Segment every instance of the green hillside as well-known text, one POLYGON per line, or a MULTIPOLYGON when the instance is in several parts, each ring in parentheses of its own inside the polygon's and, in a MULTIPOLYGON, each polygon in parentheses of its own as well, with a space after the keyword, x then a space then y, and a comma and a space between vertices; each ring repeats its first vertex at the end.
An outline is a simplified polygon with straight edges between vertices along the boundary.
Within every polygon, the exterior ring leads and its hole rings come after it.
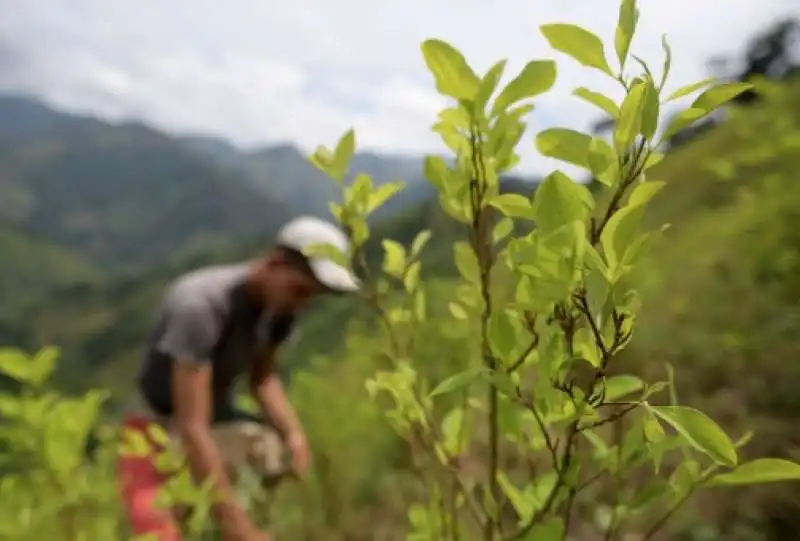
POLYGON ((72 140, 46 139, 0 144, 0 168, 4 173, 5 190, 15 189, 17 196, 0 202, 0 214, 18 228, 75 251, 80 256, 109 268, 155 264, 179 252, 205 244, 219 243, 274 230, 287 216, 279 207, 231 173, 212 166, 155 133, 130 131, 124 128, 107 127, 98 131, 96 137, 72 140))
POLYGON ((91 265, 82 260, 69 251, 0 223, 0 256, 3 260, 0 269, 0 343, 11 344, 29 344, 32 330, 28 322, 18 316, 27 309, 51 301, 48 297, 52 290, 76 284, 93 284, 100 279, 101 273, 91 265))
MULTIPOLYGON (((651 179, 668 181, 649 217, 653 223, 672 223, 663 240, 640 270, 644 305, 636 337, 628 354, 630 364, 647 374, 663 373, 663 362, 675 365, 683 400, 711 413, 739 434, 752 429, 756 434, 745 455, 800 459, 800 356, 800 234, 797 226, 800 215, 800 192, 796 185, 800 159, 800 92, 797 85, 786 87, 767 86, 768 102, 732 112, 731 121, 676 151, 652 172, 651 179)), ((799 527, 796 502, 800 501, 799 487, 787 485, 775 490, 765 488, 712 501, 698 510, 698 516, 710 511, 726 517, 721 533, 728 539, 791 539, 799 527)))

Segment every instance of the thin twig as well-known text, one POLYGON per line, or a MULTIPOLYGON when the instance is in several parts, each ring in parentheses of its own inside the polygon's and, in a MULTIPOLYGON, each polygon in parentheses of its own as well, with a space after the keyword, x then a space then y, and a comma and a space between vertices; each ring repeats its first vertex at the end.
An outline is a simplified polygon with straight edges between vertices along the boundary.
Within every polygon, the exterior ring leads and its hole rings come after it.
POLYGON ((578 431, 583 431, 588 430, 619 420, 626 415, 643 404, 639 403, 633 403, 617 411, 602 419, 580 426, 578 431))
POLYGON ((539 342, 539 338, 538 334, 534 334, 534 337, 529 345, 507 369, 505 373, 510 374, 514 372, 524 363, 527 358, 538 346, 539 342))

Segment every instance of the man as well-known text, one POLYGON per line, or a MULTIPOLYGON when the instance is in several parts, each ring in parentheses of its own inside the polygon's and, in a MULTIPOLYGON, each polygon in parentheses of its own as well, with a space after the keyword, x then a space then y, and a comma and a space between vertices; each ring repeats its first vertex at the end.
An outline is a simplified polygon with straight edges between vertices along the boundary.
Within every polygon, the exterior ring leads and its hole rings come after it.
MULTIPOLYGON (((148 345, 138 380, 138 390, 146 415, 129 413, 125 425, 130 429, 143 431, 153 419, 160 421, 183 450, 192 473, 198 481, 212 476, 221 497, 213 512, 226 540, 265 541, 270 537, 259 531, 235 499, 230 475, 245 462, 260 469, 261 474, 278 478, 290 472, 302 478, 309 465, 308 443, 301 424, 287 400, 275 367, 276 350, 289 337, 297 314, 314 297, 325 292, 353 292, 359 289, 359 280, 344 268, 326 257, 302 255, 311 244, 330 244, 347 254, 347 236, 334 225, 310 216, 293 220, 279 231, 276 244, 266 255, 254 261, 200 269, 182 276, 169 287, 148 345), (248 374, 249 388, 270 426, 254 423, 232 406, 232 386, 240 374, 248 374), (281 462, 281 450, 287 449, 291 459, 287 469, 281 462)), ((155 533, 158 541, 171 541, 181 538, 170 514, 154 507, 155 492, 166 480, 149 458, 122 458, 119 467, 123 496, 135 534, 155 533)))

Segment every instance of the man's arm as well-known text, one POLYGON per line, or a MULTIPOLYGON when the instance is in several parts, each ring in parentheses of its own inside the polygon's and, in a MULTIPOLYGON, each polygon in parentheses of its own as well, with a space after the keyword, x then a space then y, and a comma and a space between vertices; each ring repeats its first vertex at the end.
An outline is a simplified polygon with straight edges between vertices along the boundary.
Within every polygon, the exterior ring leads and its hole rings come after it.
POLYGON ((174 362, 173 388, 176 425, 183 442, 190 469, 195 479, 201 482, 211 476, 215 481, 215 487, 220 499, 213 509, 224 531, 238 539, 245 539, 255 529, 245 512, 237 503, 223 462, 210 432, 211 404, 210 390, 212 369, 209 364, 200 365, 184 361, 174 362))
POLYGON ((297 437, 304 437, 302 425, 296 413, 289 402, 280 377, 275 369, 276 346, 270 346, 264 355, 255 365, 250 380, 250 390, 260 407, 264 416, 271 421, 284 439, 288 441, 297 437))
POLYGON ((237 503, 226 472, 225 467, 210 431, 212 412, 212 376, 211 351, 219 331, 216 319, 207 305, 189 292, 173 292, 168 305, 167 319, 168 327, 158 347, 173 359, 172 395, 175 413, 174 418, 175 426, 181 438, 191 471, 195 479, 201 482, 211 476, 221 500, 214 507, 214 511, 224 531, 238 539, 248 539, 255 529, 244 511, 237 503))

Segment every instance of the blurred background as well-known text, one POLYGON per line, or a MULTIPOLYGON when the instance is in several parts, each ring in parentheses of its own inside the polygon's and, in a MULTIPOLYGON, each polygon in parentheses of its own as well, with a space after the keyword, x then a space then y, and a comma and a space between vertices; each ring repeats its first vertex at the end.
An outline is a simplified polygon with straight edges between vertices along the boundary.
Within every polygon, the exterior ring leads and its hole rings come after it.
MULTIPOLYGON (((614 82, 551 51, 537 30, 540 23, 569 22, 587 27, 612 44, 617 0, 506 1, 492 5, 474 0, 383 4, 361 0, 260 3, 245 0, 149 2, 90 0, 0 0, 0 321, 0 344, 32 351, 51 343, 63 351, 56 382, 67 393, 99 386, 113 391, 109 414, 129 395, 141 345, 165 283, 191 267, 254 256, 287 218, 304 213, 328 217, 327 202, 336 197, 334 188, 304 157, 317 144, 332 145, 345 130, 354 126, 360 147, 352 168, 382 182, 402 178, 409 186, 373 218, 374 236, 408 242, 424 227, 435 232, 424 261, 440 304, 452 297, 450 247, 461 231, 439 210, 433 189, 422 177, 422 154, 443 150, 429 128, 442 104, 422 63, 419 42, 432 35, 452 42, 482 73, 500 58, 509 58, 506 79, 533 57, 558 60, 557 87, 538 101, 521 148, 523 160, 515 174, 504 180, 505 189, 527 193, 555 166, 590 184, 570 167, 538 157, 531 138, 542 129, 559 125, 603 134, 609 122, 570 94, 578 85, 619 97, 614 82)), ((751 428, 757 433, 746 454, 800 459, 800 38, 800 4, 788 0, 640 1, 640 27, 631 49, 660 74, 662 32, 674 49, 669 91, 709 76, 757 83, 757 91, 741 95, 731 108, 675 136, 652 178, 669 183, 647 217, 653 224, 672 223, 661 245, 644 263, 639 278, 645 301, 636 336, 623 362, 646 376, 669 360, 677 369, 681 402, 704 409, 737 435, 751 428)), ((312 482, 284 495, 276 526, 291 539, 393 539, 405 519, 402 448, 366 397, 363 382, 375 369, 375 348, 359 308, 339 300, 323 301, 304 319, 301 338, 281 361, 316 454, 312 482), (351 327, 349 340, 343 340, 342 321, 351 327)), ((676 523, 685 540, 787 541, 800 539, 800 491, 788 484, 703 496, 676 523)), ((458 346, 430 345, 431 376, 459 363, 458 346)), ((684 98, 666 112, 689 105, 684 98)))

